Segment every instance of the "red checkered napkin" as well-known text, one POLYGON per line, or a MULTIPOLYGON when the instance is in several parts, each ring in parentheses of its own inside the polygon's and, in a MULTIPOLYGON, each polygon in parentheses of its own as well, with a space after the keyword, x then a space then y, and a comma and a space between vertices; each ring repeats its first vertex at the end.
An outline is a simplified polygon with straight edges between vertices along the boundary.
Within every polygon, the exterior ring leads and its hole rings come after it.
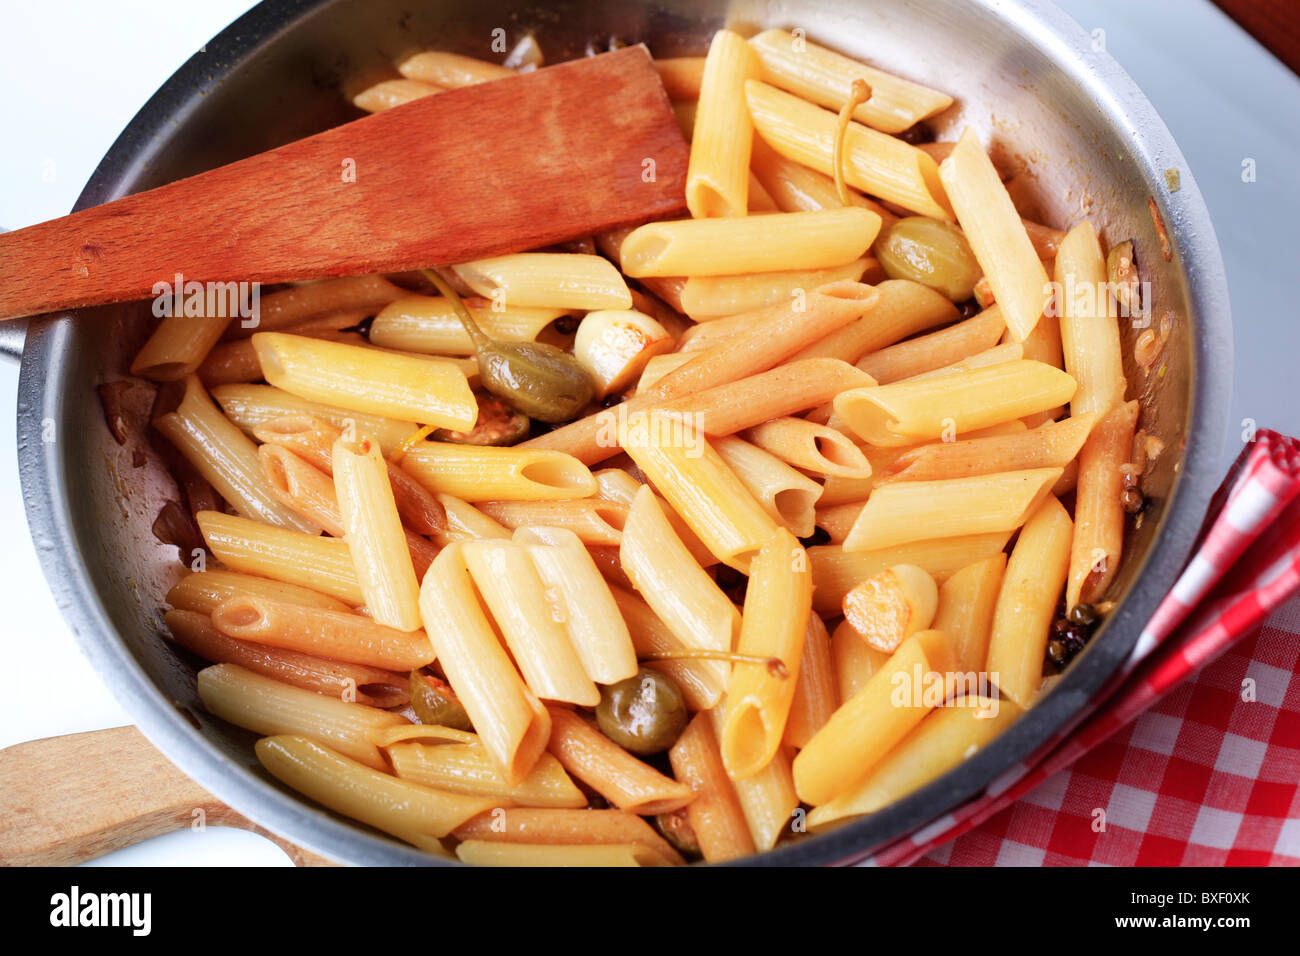
POLYGON ((1300 864, 1300 598, 1287 602, 1300 588, 1300 441, 1265 429, 1242 452, 1211 503, 1199 548, 1145 629, 1128 661, 1065 730, 988 786, 984 794, 876 854, 867 862, 877 865, 1167 865, 1300 864))

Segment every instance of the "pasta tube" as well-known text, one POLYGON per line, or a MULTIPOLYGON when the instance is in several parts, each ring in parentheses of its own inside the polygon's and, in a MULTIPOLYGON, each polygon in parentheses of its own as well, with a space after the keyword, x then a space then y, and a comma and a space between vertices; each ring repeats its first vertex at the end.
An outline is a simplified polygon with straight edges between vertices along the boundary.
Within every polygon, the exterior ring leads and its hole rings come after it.
POLYGON ((422 581, 420 603, 424 625, 449 683, 463 705, 481 741, 507 782, 513 786, 526 778, 545 749, 551 732, 550 715, 520 678, 483 611, 467 569, 461 543, 451 543, 439 555, 422 581))
POLYGON ((1042 315, 1051 295, 1048 276, 1006 189, 973 130, 967 127, 952 153, 939 167, 939 175, 966 237, 1002 311, 1013 341, 1022 342, 1027 339, 1042 315))
POLYGON ((632 297, 622 276, 608 260, 596 255, 565 253, 519 253, 512 255, 478 260, 452 267, 455 274, 478 294, 505 308, 538 308, 596 310, 633 308, 632 297))
POLYGON ((793 761, 794 782, 801 800, 815 806, 829 802, 859 781, 942 700, 943 673, 951 669, 951 649, 949 640, 942 632, 930 630, 909 637, 853 697, 849 697, 793 761))
POLYGON ((900 446, 927 439, 953 438, 964 433, 996 425, 1062 404, 1075 392, 1075 381, 1067 373, 1040 362, 1022 360, 906 382, 848 390, 835 398, 834 411, 861 439, 878 446, 900 446))
POLYGON ((747 778, 764 769, 776 754, 781 743, 795 688, 811 606, 812 586, 806 553, 790 532, 779 528, 758 551, 751 565, 738 648, 739 653, 769 659, 769 664, 738 662, 733 666, 726 697, 726 716, 720 740, 722 760, 731 779, 747 778), (779 660, 784 670, 774 675, 770 666, 771 660, 779 660))
MULTIPOLYGON (((896 138, 851 121, 844 138, 844 179, 849 185, 915 213, 952 222, 953 217, 935 161, 928 154, 896 138)), ((760 81, 748 81, 745 86, 746 98, 756 132, 780 154, 827 175, 832 175, 837 119, 836 114, 760 81)))
POLYGON ((636 228, 623 242, 621 252, 623 270, 630 276, 719 276, 790 270, 814 270, 846 265, 863 256, 880 230, 880 217, 864 208, 852 207, 814 212, 776 213, 757 216, 653 222, 636 228))
POLYGON ((272 385, 311 401, 333 404, 353 411, 460 431, 473 429, 479 409, 462 370, 450 363, 281 333, 259 333, 252 338, 266 379, 272 385))
POLYGON ((743 98, 744 83, 757 76, 759 67, 754 51, 740 35, 728 30, 719 30, 713 37, 704 66, 694 123, 686 185, 686 202, 691 215, 697 218, 716 216, 745 216, 748 210, 749 167, 753 128, 743 98))
POLYGON ((1073 525, 1067 512, 1055 497, 1048 496, 1022 529, 1009 559, 996 604, 986 666, 990 676, 1003 693, 1023 709, 1032 705, 1041 682, 1044 657, 1056 604, 1065 584, 1073 525))
POLYGON ((1062 475, 1062 468, 1042 468, 957 479, 922 482, 895 482, 877 488, 872 493, 844 543, 845 551, 866 551, 883 549, 921 540, 992 533, 1008 533, 1023 525, 1062 475))

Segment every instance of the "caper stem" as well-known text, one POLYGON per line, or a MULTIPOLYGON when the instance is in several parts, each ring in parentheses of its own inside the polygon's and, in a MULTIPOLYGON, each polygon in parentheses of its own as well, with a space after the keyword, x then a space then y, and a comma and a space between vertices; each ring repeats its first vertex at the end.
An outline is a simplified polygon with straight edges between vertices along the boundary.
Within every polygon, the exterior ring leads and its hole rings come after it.
POLYGON ((833 148, 833 165, 834 181, 840 201, 846 207, 851 205, 850 196, 843 176, 843 154, 847 131, 853 113, 857 106, 869 100, 872 94, 872 88, 863 78, 853 80, 849 96, 839 113, 833 148))
POLYGON ((478 324, 458 294, 444 278, 432 269, 421 269, 421 274, 432 283, 451 304, 466 331, 477 349, 487 346, 491 341, 478 324))
POLYGON ((654 652, 640 656, 640 661, 689 660, 719 660, 735 663, 750 663, 765 666, 772 676, 782 679, 789 678, 789 672, 784 662, 778 657, 767 657, 716 650, 702 649, 691 649, 689 650, 674 650, 654 652))

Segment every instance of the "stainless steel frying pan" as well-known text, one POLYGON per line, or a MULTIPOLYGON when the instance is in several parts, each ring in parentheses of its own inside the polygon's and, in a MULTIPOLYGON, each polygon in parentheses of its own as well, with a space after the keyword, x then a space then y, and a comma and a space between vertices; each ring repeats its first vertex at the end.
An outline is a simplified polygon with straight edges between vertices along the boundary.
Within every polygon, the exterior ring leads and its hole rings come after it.
MULTIPOLYGON (((1169 132, 1134 84, 1089 33, 1041 0, 819 0, 814 5, 765 0, 608 0, 473 0, 306 0, 264 3, 221 33, 164 85, 119 137, 79 197, 80 210, 293 140, 354 117, 339 88, 385 75, 395 55, 422 46, 489 56, 493 29, 504 29, 510 40, 535 29, 552 61, 616 41, 644 41, 659 55, 700 53, 715 28, 799 27, 811 38, 959 96, 960 107, 938 125, 943 134, 971 124, 1030 179, 1042 220, 1061 226, 1088 214, 1111 243, 1134 237, 1143 278, 1153 283, 1155 316, 1171 311, 1176 320, 1159 378, 1128 369, 1143 403, 1143 426, 1168 446, 1144 482, 1152 504, 1130 539, 1115 592, 1123 602, 1052 693, 994 744, 943 778, 885 811, 754 859, 760 863, 800 864, 850 862, 977 793, 1064 723, 1125 657, 1189 554, 1212 492, 1227 419, 1233 341, 1223 264, 1200 192, 1169 132), (1147 205, 1154 196, 1173 243, 1172 262, 1162 260, 1147 205), (1165 170, 1179 170, 1181 188, 1170 193, 1165 170)), ((194 668, 163 641, 157 607, 180 571, 173 548, 160 546, 149 530, 161 500, 175 494, 170 477, 153 457, 138 468, 108 432, 94 385, 120 379, 146 334, 147 304, 133 303, 33 321, 23 350, 18 419, 20 467, 30 527, 54 596, 90 659, 151 741, 205 788, 263 826, 326 856, 357 864, 429 864, 432 858, 300 800, 262 772, 252 753, 253 736, 206 716, 194 693, 194 668)), ((420 184, 411 183, 411 203, 421 202, 420 184)))

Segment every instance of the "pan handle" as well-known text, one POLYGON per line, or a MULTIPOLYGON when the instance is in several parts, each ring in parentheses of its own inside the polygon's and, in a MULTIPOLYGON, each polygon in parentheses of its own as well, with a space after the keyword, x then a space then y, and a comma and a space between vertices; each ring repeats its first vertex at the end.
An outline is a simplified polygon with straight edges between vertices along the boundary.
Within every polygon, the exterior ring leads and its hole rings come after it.
POLYGON ((0 865, 69 865, 169 832, 212 825, 245 829, 262 834, 280 846, 298 866, 330 866, 334 863, 265 831, 217 800, 163 757, 136 728, 130 726, 37 740, 0 750, 0 865))
POLYGON ((23 319, 0 320, 0 354, 3 358, 17 362, 21 360, 28 327, 28 319, 23 319))

